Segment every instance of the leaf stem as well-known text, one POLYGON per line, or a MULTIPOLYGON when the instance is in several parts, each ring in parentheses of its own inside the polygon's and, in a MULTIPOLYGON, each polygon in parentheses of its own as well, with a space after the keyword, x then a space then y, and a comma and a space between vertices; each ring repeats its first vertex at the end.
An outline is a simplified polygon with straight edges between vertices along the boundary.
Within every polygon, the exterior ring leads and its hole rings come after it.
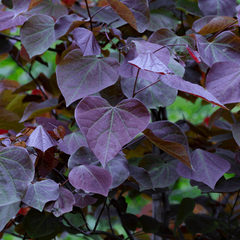
POLYGON ((92 22, 92 18, 89 8, 87 0, 85 0, 85 2, 88 14, 90 21, 90 26, 92 32, 93 29, 92 22))
POLYGON ((109 4, 101 8, 92 15, 92 20, 94 17, 95 16, 100 12, 106 8, 110 6, 109 4))
POLYGON ((135 91, 138 77, 140 70, 140 68, 138 68, 138 69, 135 81, 134 86, 132 98, 136 95, 135 91))
POLYGON ((150 87, 160 81, 162 80, 160 79, 155 82, 141 89, 136 92, 135 92, 134 96, 140 92, 150 87))
POLYGON ((99 215, 96 222, 94 227, 93 232, 95 231, 97 227, 102 214, 106 205, 107 197, 106 197, 104 201, 103 206, 99 215))
POLYGON ((109 207, 109 205, 106 205, 107 209, 108 217, 109 226, 111 230, 112 233, 115 234, 113 228, 112 229, 111 219, 109 207))

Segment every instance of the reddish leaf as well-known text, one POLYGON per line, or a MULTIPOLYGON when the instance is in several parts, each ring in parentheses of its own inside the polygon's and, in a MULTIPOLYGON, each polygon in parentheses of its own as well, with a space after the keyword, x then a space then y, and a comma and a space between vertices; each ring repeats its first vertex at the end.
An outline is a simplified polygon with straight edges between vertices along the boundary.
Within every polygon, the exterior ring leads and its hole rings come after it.
POLYGON ((138 134, 144 130, 149 122, 150 116, 147 109, 139 100, 135 99, 124 100, 114 107, 113 107, 105 100, 99 97, 90 97, 90 96, 83 99, 78 105, 75 111, 75 117, 77 122, 88 142, 90 148, 102 164, 104 167, 108 161, 114 158, 118 154, 122 147, 134 138, 138 134))
POLYGON ((32 133, 29 137, 26 143, 28 146, 32 146, 44 152, 48 149, 52 147, 57 145, 58 144, 56 140, 53 139, 43 127, 44 126, 39 125, 32 133))
POLYGON ((192 58, 198 63, 202 62, 201 61, 200 56, 198 52, 193 50, 189 47, 187 45, 187 49, 192 58))
POLYGON ((58 127, 53 129, 54 134, 59 138, 63 139, 65 135, 66 131, 64 127, 62 126, 58 126, 58 127))
POLYGON ((190 168, 191 168, 190 156, 188 143, 187 138, 183 132, 180 127, 179 127, 175 124, 168 121, 160 121, 158 122, 150 123, 147 128, 147 129, 143 131, 147 138, 160 148, 170 155, 176 158, 190 168))

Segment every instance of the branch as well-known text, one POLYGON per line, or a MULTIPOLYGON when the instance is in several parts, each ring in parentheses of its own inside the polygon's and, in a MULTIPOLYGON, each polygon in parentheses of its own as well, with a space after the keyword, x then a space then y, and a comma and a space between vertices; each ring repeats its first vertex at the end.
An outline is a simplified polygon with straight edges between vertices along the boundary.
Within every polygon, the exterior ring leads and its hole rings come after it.
POLYGON ((94 232, 95 231, 97 227, 102 214, 106 205, 107 197, 106 197, 104 201, 103 206, 99 215, 95 224, 94 228, 92 232, 94 232))
POLYGON ((138 69, 135 81, 134 86, 132 98, 138 93, 135 93, 136 86, 138 77, 140 70, 140 68, 138 68, 138 69))
POLYGON ((85 0, 85 2, 88 14, 90 21, 90 26, 92 32, 93 29, 92 22, 92 18, 89 8, 87 0, 85 0))
POLYGON ((109 4, 105 6, 100 9, 94 13, 91 17, 93 19, 95 15, 96 15, 100 12, 106 8, 110 6, 109 4))
POLYGON ((109 205, 106 205, 107 209, 108 217, 109 225, 112 232, 114 235, 114 231, 112 227, 110 214, 109 207, 109 205))

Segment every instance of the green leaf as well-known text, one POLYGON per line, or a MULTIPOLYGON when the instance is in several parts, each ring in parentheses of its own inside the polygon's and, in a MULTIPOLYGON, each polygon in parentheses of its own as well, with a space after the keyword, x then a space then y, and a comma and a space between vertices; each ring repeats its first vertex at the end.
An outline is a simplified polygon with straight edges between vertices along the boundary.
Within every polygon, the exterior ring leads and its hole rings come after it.
POLYGON ((186 13, 202 17, 203 15, 201 11, 198 6, 198 3, 194 1, 188 0, 178 0, 176 3, 176 9, 178 9, 184 11, 186 13))

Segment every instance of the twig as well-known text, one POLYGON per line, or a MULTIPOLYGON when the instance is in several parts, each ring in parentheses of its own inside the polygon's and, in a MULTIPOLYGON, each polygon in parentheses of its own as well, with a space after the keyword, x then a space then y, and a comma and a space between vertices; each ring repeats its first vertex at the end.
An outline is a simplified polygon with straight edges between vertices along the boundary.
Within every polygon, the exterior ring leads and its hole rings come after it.
POLYGON ((87 0, 85 0, 85 2, 88 14, 90 21, 90 26, 92 32, 93 29, 92 22, 92 18, 89 8, 87 0))
POLYGON ((3 33, 0 33, 0 37, 1 36, 14 40, 19 41, 21 41, 19 38, 11 36, 9 36, 3 33))
POLYGON ((3 232, 11 235, 19 238, 22 238, 22 236, 14 233, 12 233, 6 230, 2 230, 3 232))
POLYGON ((107 197, 106 197, 104 201, 103 206, 99 215, 96 222, 94 227, 93 232, 95 231, 97 227, 102 214, 106 205, 107 197))
POLYGON ((140 68, 138 68, 138 69, 135 81, 134 86, 132 98, 136 95, 135 91, 138 77, 140 70, 140 68))
POLYGON ((88 230, 88 231, 92 231, 89 227, 89 226, 86 219, 84 214, 81 209, 82 208, 79 208, 80 212, 85 223, 86 227, 88 230))
POLYGON ((115 234, 113 228, 112 227, 110 214, 109 205, 106 205, 107 209, 108 216, 108 220, 110 228, 113 234, 115 234))

